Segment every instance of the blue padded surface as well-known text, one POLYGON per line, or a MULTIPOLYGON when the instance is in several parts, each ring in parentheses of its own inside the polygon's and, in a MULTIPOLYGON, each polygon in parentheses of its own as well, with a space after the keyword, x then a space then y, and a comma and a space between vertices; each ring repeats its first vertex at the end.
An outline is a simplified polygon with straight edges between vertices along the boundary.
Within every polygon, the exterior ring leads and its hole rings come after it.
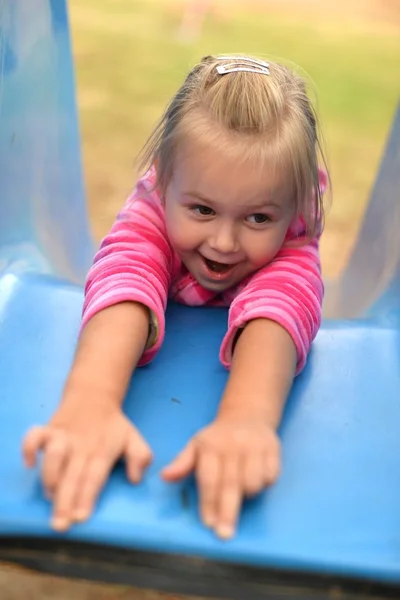
MULTIPOLYGON (((218 362, 218 347, 227 322, 224 309, 195 309, 171 306, 168 312, 166 342, 154 364, 139 370, 126 403, 126 410, 153 446, 156 458, 143 483, 137 487, 128 485, 121 467, 115 470, 90 523, 73 527, 67 538, 134 548, 183 553, 236 562, 345 574, 400 582, 400 393, 400 336, 397 330, 374 327, 372 323, 326 324, 320 332, 304 373, 296 380, 282 427, 284 471, 278 485, 245 507, 236 539, 228 543, 219 541, 199 523, 194 485, 188 483, 189 505, 182 501, 182 485, 166 486, 158 477, 159 470, 178 452, 192 434, 213 417, 227 374, 218 362)), ((43 497, 37 471, 25 472, 20 459, 20 441, 27 428, 37 421, 45 422, 55 408, 71 361, 79 325, 82 296, 80 289, 44 276, 6 274, 0 281, 0 380, 2 385, 0 409, 2 448, 0 455, 0 535, 59 536, 49 529, 50 506, 43 497)))
MULTIPOLYGON (((127 413, 138 425, 154 449, 157 458, 139 488, 128 485, 121 466, 115 470, 91 521, 62 536, 71 539, 142 549, 200 555, 225 561, 353 575, 400 583, 400 359, 400 331, 382 326, 399 324, 399 167, 399 117, 395 125, 355 256, 340 283, 333 287, 331 315, 358 314, 377 299, 373 313, 380 322, 325 324, 319 334, 305 372, 296 380, 282 427, 284 470, 280 483, 257 500, 245 505, 237 538, 228 544, 218 540, 199 523, 195 488, 191 482, 170 487, 160 481, 158 473, 194 433, 214 416, 227 375, 218 362, 218 349, 226 324, 226 310, 169 307, 165 345, 153 364, 139 371, 126 403, 127 413), (376 281, 375 273, 386 275, 376 281)), ((44 275, 22 275, 28 271, 50 273, 81 283, 93 255, 84 200, 72 62, 65 0, 0 0, 0 393, 0 536, 60 537, 49 529, 50 506, 43 497, 37 471, 25 472, 20 456, 21 439, 34 422, 45 422, 56 407, 71 362, 80 322, 82 289, 44 275)))

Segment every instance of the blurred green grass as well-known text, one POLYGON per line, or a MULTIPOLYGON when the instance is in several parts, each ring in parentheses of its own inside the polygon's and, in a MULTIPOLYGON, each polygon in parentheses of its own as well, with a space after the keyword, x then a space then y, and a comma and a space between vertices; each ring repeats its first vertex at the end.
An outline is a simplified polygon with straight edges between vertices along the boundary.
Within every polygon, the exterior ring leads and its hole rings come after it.
POLYGON ((245 1, 223 18, 209 16, 199 39, 190 44, 181 42, 178 35, 182 4, 161 0, 69 0, 76 65, 86 179, 94 233, 98 237, 104 234, 134 181, 133 161, 166 103, 177 88, 190 67, 205 54, 242 51, 292 62, 300 66, 312 80, 317 92, 317 100, 333 183, 333 201, 328 222, 328 232, 355 232, 370 189, 400 92, 400 31, 397 25, 344 21, 339 10, 338 16, 318 14, 318 18, 308 9, 301 10, 301 1, 293 2, 294 10, 248 10, 245 1))

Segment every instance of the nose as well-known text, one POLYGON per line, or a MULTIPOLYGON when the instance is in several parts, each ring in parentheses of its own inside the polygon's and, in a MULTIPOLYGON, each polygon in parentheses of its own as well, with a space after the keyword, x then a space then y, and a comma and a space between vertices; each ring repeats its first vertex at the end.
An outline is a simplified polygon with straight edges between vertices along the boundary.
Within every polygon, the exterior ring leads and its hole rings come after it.
POLYGON ((216 253, 223 254, 228 254, 237 252, 240 247, 236 229, 233 224, 220 222, 215 224, 215 227, 208 241, 209 245, 216 253))

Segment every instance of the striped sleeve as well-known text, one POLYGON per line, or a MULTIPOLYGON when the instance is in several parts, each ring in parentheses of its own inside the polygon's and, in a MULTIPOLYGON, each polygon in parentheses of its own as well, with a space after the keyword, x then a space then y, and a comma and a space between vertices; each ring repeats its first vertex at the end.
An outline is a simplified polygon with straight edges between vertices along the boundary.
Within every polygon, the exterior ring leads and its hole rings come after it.
POLYGON ((297 351, 297 367, 296 374, 300 373, 304 366, 312 343, 317 333, 321 323, 322 302, 324 293, 319 253, 319 237, 300 246, 284 245, 273 261, 254 275, 246 286, 233 301, 230 307, 227 333, 221 346, 220 358, 225 367, 230 367, 234 342, 238 333, 250 321, 257 318, 267 318, 279 323, 291 335, 297 351))
POLYGON ((140 181, 134 193, 126 203, 109 233, 102 241, 86 280, 82 322, 82 329, 95 314, 109 306, 128 301, 137 302, 147 306, 150 312, 150 332, 147 347, 138 364, 142 365, 151 361, 160 348, 164 338, 165 326, 165 311, 170 283, 174 255, 166 234, 163 210, 160 202, 144 189, 140 181))

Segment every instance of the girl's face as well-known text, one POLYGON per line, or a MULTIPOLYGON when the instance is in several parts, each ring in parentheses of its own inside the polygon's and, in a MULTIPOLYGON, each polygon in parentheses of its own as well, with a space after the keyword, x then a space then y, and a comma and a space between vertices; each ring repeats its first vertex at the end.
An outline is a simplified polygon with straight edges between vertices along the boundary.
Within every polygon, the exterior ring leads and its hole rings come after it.
POLYGON ((170 241, 185 266, 204 288, 217 292, 221 292, 231 287, 271 261, 282 246, 289 226, 294 216, 294 211, 288 186, 283 173, 266 165, 262 168, 236 159, 227 153, 208 152, 203 146, 183 143, 177 153, 173 173, 165 194, 166 225, 170 241))

